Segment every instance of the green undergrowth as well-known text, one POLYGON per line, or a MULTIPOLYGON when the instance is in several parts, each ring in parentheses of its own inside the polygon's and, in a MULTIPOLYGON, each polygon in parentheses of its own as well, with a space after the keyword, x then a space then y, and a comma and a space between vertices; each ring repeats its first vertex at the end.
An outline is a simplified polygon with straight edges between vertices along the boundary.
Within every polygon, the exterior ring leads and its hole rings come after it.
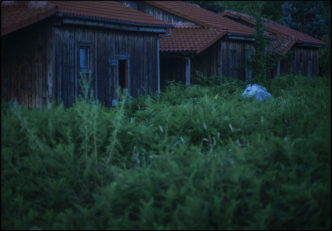
POLYGON ((279 76, 269 82, 266 87, 275 100, 261 102, 240 99, 246 84, 240 81, 223 79, 211 84, 192 85, 188 88, 178 84, 172 84, 159 96, 142 95, 135 99, 129 99, 124 94, 115 108, 107 108, 90 98, 80 99, 70 108, 52 104, 40 109, 32 110, 16 103, 2 104, 1 123, 1 225, 3 229, 221 229, 329 229, 331 225, 330 188, 331 124, 330 80, 322 78, 308 78, 300 76, 279 76))

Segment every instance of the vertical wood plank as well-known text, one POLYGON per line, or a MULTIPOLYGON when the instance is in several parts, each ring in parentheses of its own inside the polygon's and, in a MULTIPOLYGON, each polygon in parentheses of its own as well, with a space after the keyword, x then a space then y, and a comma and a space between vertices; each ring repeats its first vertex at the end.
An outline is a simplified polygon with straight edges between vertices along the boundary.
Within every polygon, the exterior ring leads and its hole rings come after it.
POLYGON ((190 74, 191 70, 190 72, 191 63, 191 59, 188 57, 186 57, 186 86, 190 86, 190 74))
POLYGON ((46 96, 46 103, 48 104, 52 102, 52 90, 53 86, 52 81, 52 60, 54 60, 54 55, 52 52, 52 30, 51 28, 48 32, 47 36, 46 47, 46 88, 47 93, 46 96))

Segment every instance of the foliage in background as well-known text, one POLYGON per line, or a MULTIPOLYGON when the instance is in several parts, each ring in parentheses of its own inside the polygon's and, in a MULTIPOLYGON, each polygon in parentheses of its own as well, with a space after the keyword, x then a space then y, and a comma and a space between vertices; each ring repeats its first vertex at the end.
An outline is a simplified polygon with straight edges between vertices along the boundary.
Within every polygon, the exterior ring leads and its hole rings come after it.
POLYGON ((323 2, 324 6, 321 12, 321 16, 325 19, 326 23, 323 25, 319 25, 324 29, 321 29, 325 32, 321 39, 323 41, 327 43, 328 44, 324 47, 319 49, 319 67, 320 75, 323 76, 330 78, 331 76, 331 2, 329 1, 325 1, 323 2))
POLYGON ((200 5, 200 7, 207 9, 216 13, 221 13, 226 10, 232 10, 248 14, 252 13, 252 12, 256 8, 252 6, 254 6, 257 4, 261 5, 261 8, 256 10, 262 11, 261 12, 263 16, 277 22, 280 22, 282 17, 282 10, 281 5, 285 2, 281 1, 227 1, 190 1, 193 3, 200 5))
POLYGON ((331 38, 331 3, 328 1, 306 1, 302 2, 296 1, 289 1, 291 2, 286 2, 282 5, 283 13, 283 23, 287 26, 299 31, 303 32, 312 36, 326 42, 328 44, 324 47, 319 49, 319 71, 321 76, 325 76, 330 78, 331 74, 331 62, 330 64, 331 56, 330 44, 331 38))
POLYGON ((201 78, 207 85, 192 85, 188 88, 178 84, 171 85, 158 97, 143 95, 131 101, 124 95, 115 108, 106 108, 98 103, 88 103, 81 98, 70 108, 52 104, 40 109, 30 110, 16 103, 2 105, 1 114, 1 229, 208 229, 328 229, 331 225, 330 189, 331 123, 330 79, 317 78, 313 79, 300 76, 281 76, 270 80, 268 91, 274 96, 274 101, 262 103, 240 99, 246 83, 226 78, 213 80, 208 87, 209 77, 201 78))
POLYGON ((282 6, 283 20, 283 24, 289 27, 299 31, 310 35, 316 38, 321 39, 323 35, 327 33, 327 29, 326 25, 328 19, 323 17, 321 12, 323 12, 324 6, 323 1, 286 1, 282 6))
POLYGON ((328 44, 324 47, 319 49, 319 71, 320 75, 329 78, 331 78, 331 39, 328 35, 324 35, 322 39, 322 41, 326 42, 328 44))

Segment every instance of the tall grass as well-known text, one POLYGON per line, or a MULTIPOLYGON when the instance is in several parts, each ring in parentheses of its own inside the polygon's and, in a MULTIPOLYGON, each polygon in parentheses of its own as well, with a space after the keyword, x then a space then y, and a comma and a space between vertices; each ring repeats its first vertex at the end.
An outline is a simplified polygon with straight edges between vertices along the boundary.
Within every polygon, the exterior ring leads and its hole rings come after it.
POLYGON ((304 229, 329 229, 331 211, 330 202, 330 148, 331 132, 330 81, 325 78, 312 79, 300 76, 279 76, 268 83, 267 87, 275 100, 263 103, 240 99, 245 83, 222 78, 211 85, 193 85, 188 88, 178 84, 172 84, 159 97, 146 95, 130 100, 125 94, 115 108, 105 108, 99 103, 80 99, 70 108, 52 104, 42 109, 30 110, 23 105, 14 104, 2 106, 1 124, 2 210, 1 221, 3 229, 304 229))

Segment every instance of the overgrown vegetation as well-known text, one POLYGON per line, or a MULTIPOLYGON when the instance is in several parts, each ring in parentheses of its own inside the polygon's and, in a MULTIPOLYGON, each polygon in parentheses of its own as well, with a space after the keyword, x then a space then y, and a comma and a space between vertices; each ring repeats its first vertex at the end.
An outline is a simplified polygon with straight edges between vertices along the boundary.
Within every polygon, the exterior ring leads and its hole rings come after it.
POLYGON ((30 110, 23 106, 13 103, 2 105, 1 127, 1 191, 1 225, 3 229, 206 229, 325 229, 331 228, 330 185, 330 145, 331 135, 330 81, 325 78, 308 78, 300 76, 280 76, 270 81, 268 90, 274 97, 273 101, 261 103, 240 98, 245 82, 222 78, 210 86, 193 85, 189 88, 174 83, 158 97, 144 95, 130 100, 123 96, 116 108, 106 108, 97 103, 86 102, 79 98, 73 107, 66 108, 52 104, 42 109, 30 110))

